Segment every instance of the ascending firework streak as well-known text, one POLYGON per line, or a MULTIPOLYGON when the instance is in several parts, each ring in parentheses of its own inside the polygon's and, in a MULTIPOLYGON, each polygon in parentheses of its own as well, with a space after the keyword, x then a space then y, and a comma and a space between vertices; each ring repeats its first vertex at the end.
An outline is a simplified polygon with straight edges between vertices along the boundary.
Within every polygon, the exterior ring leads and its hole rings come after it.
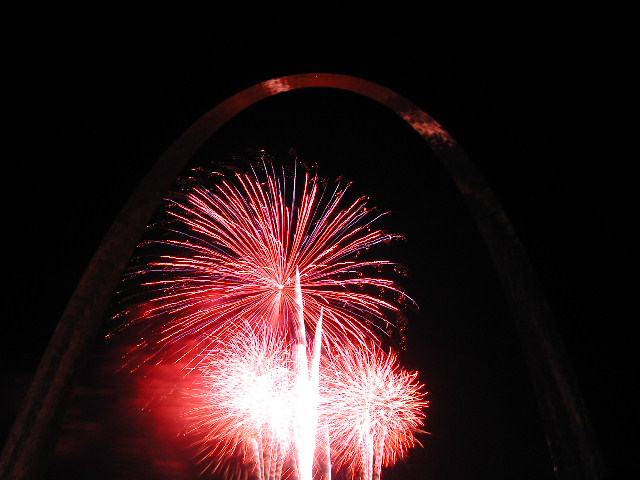
POLYGON ((304 307, 300 282, 299 270, 297 271, 294 291, 297 322, 297 329, 295 351, 296 384, 294 388, 294 397, 297 401, 294 406, 294 420, 293 424, 294 442, 296 449, 297 464, 300 480, 312 480, 312 474, 318 416, 319 369, 321 348, 322 330, 322 309, 316 325, 311 359, 309 359, 306 338, 304 315, 304 307))
MULTIPOLYGON (((243 459, 243 468, 252 470, 261 480, 280 478, 285 460, 292 460, 296 477, 301 480, 311 480, 314 459, 318 416, 319 368, 320 362, 322 318, 318 320, 311 353, 307 349, 307 344, 297 341, 288 345, 269 331, 256 333, 250 325, 246 325, 206 354, 201 364, 202 379, 200 387, 192 389, 192 395, 200 405, 188 412, 191 432, 201 433, 202 441, 199 453, 213 470, 238 473, 229 463, 238 457, 243 459)), ((304 323, 300 322, 300 331, 296 338, 305 339, 304 323)), ((299 293, 297 302, 301 319, 303 309, 302 298, 299 293)), ((330 463, 324 459, 325 470, 330 474, 330 463)))
POLYGON ((374 328, 389 323, 387 313, 398 310, 397 304, 384 299, 382 293, 392 293, 401 301, 408 298, 391 280, 367 275, 391 262, 358 258, 361 251, 399 236, 368 228, 375 218, 363 197, 343 208, 346 188, 325 189, 318 178, 305 173, 301 183, 294 173, 292 185, 268 163, 263 173, 236 173, 233 178, 225 178, 212 190, 197 185, 168 201, 168 212, 173 221, 169 236, 150 244, 172 249, 133 271, 131 278, 149 278, 144 283, 154 294, 141 315, 130 317, 130 323, 148 322, 152 332, 136 347, 148 360, 161 361, 180 358, 201 379, 190 391, 197 404, 188 414, 191 432, 201 436, 200 454, 206 465, 232 479, 250 474, 264 480, 293 476, 301 480, 312 480, 314 466, 325 479, 331 478, 331 463, 368 479, 379 478, 381 469, 406 455, 423 423, 424 393, 414 374, 401 370, 394 355, 383 354, 374 328))

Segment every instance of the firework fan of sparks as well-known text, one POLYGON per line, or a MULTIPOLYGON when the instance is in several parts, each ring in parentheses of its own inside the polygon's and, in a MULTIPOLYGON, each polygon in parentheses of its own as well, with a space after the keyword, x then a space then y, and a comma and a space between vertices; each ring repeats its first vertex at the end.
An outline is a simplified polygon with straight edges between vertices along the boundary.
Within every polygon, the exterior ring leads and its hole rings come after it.
POLYGON ((423 385, 418 380, 418 372, 410 372, 401 368, 397 356, 392 352, 386 353, 377 346, 347 345, 322 357, 320 393, 320 423, 329 435, 332 458, 338 468, 348 468, 354 473, 363 472, 365 478, 372 478, 372 474, 379 476, 382 467, 392 465, 407 455, 409 449, 415 446, 417 442, 415 435, 424 424, 425 416, 424 410, 428 405, 423 385))
POLYGON ((367 204, 367 199, 362 197, 350 203, 344 198, 348 187, 335 183, 332 188, 307 171, 302 174, 295 171, 290 182, 282 169, 279 173, 272 163, 264 162, 263 169, 223 176, 211 190, 196 183, 168 200, 168 214, 172 220, 165 228, 168 237, 146 243, 171 250, 134 269, 128 276, 145 285, 153 294, 153 300, 144 304, 142 313, 122 312, 129 324, 143 322, 148 331, 137 348, 150 358, 166 358, 180 349, 189 362, 212 345, 212 338, 222 338, 238 322, 266 323, 286 336, 291 334, 295 299, 294 284, 297 270, 304 299, 304 318, 310 332, 324 308, 324 344, 337 346, 347 341, 363 343, 377 339, 375 329, 389 326, 389 312, 399 311, 398 305, 409 299, 394 281, 377 276, 381 268, 392 264, 385 260, 365 260, 361 253, 375 245, 401 237, 369 226, 379 217, 367 204))

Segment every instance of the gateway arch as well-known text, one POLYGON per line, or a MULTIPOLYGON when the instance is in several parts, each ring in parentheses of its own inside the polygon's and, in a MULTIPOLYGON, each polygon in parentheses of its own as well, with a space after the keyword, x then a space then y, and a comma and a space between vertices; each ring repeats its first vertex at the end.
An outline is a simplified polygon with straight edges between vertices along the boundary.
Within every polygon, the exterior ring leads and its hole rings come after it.
POLYGON ((554 323, 549 305, 543 295, 525 251, 498 201, 484 179, 455 140, 427 113, 394 91, 366 80, 344 75, 319 73, 287 76, 263 82, 239 92, 218 105, 194 123, 160 158, 137 187, 113 223, 86 269, 63 314, 42 359, 3 451, 1 462, 3 480, 37 478, 57 436, 60 423, 91 341, 95 338, 121 276, 141 236, 164 195, 198 149, 222 126, 239 113, 262 100, 285 92, 314 87, 333 88, 362 95, 390 109, 412 127, 430 146, 456 185, 475 221, 494 264, 515 324, 536 396, 556 476, 560 479, 597 479, 605 476, 580 392, 569 367, 561 340, 554 323))

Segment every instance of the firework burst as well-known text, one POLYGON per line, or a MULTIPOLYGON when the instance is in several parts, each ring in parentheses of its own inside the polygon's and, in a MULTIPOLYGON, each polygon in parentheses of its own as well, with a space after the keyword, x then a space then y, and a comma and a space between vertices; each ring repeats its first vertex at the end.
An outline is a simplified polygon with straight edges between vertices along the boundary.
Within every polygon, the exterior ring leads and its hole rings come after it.
POLYGON ((190 432, 199 438, 199 455, 207 468, 213 471, 231 473, 249 469, 261 479, 280 478, 284 464, 293 447, 291 430, 293 425, 292 412, 297 399, 292 394, 295 384, 295 370, 290 347, 267 332, 259 335, 250 328, 236 330, 235 334, 205 353, 200 372, 200 380, 189 389, 192 398, 197 406, 186 413, 190 432))
POLYGON ((332 458, 337 467, 349 469, 353 474, 360 473, 367 479, 380 478, 381 468, 392 465, 407 455, 409 449, 417 445, 416 435, 424 425, 425 415, 424 410, 428 404, 424 387, 417 379, 418 372, 410 372, 401 368, 397 357, 393 352, 386 353, 374 345, 364 348, 360 345, 347 345, 322 357, 322 369, 320 419, 329 436, 332 458))
POLYGON ((378 244, 390 241, 400 236, 369 227, 379 216, 368 206, 365 196, 348 203, 345 197, 347 187, 336 183, 331 189, 317 177, 307 172, 288 181, 284 171, 278 172, 270 163, 260 172, 238 173, 222 178, 212 190, 196 184, 167 200, 168 214, 172 221, 164 229, 167 237, 146 243, 172 253, 164 253, 136 268, 129 276, 150 289, 153 299, 145 304, 143 313, 123 312, 131 323, 144 323, 148 333, 138 347, 146 354, 159 351, 164 359, 177 345, 187 357, 194 358, 211 346, 212 339, 223 338, 237 323, 246 321, 276 330, 285 337, 297 333, 295 280, 298 271, 304 303, 304 321, 309 332, 313 332, 320 313, 324 311, 324 343, 338 345, 347 341, 361 343, 376 339, 375 328, 389 325, 388 312, 398 311, 398 304, 408 298, 393 281, 376 275, 389 261, 364 259, 362 252, 378 244))

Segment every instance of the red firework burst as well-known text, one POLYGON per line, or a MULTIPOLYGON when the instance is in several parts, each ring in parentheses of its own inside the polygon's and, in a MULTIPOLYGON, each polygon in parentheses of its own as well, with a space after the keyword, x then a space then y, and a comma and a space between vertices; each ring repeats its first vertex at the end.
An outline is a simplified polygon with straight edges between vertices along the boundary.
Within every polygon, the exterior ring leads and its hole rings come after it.
POLYGON ((286 336, 295 331, 295 277, 298 270, 304 303, 304 318, 308 331, 313 331, 320 312, 324 310, 324 343, 336 345, 349 341, 364 342, 377 338, 371 328, 389 323, 388 312, 398 310, 398 304, 408 298, 393 281, 377 276, 380 269, 391 263, 385 260, 364 260, 360 253, 375 245, 395 239, 400 236, 369 228, 378 217, 367 205, 367 199, 362 197, 350 203, 344 198, 348 188, 335 183, 332 191, 317 177, 306 172, 298 178, 289 179, 268 163, 262 172, 238 173, 221 179, 212 190, 197 184, 168 200, 168 213, 172 220, 166 231, 168 238, 148 242, 170 251, 136 269, 131 277, 148 279, 143 282, 153 293, 153 300, 143 306, 144 314, 129 316, 128 323, 144 323, 149 332, 138 347, 146 352, 163 351, 162 358, 176 346, 188 351, 187 357, 195 358, 212 344, 212 339, 221 338, 241 320, 258 325, 268 324, 286 336), (188 338, 191 343, 178 342, 188 338))

